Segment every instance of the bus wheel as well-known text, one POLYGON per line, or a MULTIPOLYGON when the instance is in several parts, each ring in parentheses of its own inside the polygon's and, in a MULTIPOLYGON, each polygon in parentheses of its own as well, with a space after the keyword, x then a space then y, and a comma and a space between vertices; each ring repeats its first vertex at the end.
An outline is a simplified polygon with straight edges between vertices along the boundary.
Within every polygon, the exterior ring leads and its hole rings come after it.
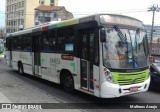
POLYGON ((23 75, 24 73, 23 69, 23 65, 20 63, 18 67, 18 71, 20 75, 23 75))
POLYGON ((64 79, 63 86, 66 91, 71 93, 72 92, 74 91, 74 84, 73 77, 70 75, 66 75, 64 79))

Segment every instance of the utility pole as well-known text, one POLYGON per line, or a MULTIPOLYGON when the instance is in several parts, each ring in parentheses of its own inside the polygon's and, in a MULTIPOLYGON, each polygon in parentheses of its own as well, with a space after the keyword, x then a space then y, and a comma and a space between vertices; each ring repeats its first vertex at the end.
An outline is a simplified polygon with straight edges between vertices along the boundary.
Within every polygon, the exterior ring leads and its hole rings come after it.
POLYGON ((1 40, 3 36, 3 32, 1 27, 0 33, 1 37, 0 36, 1 40))
POLYGON ((151 33, 150 44, 150 52, 151 54, 152 47, 153 33, 154 29, 153 31, 154 24, 154 20, 155 12, 159 12, 160 10, 159 6, 157 5, 159 4, 152 4, 154 5, 150 7, 149 6, 148 11, 152 11, 153 12, 152 21, 151 33))

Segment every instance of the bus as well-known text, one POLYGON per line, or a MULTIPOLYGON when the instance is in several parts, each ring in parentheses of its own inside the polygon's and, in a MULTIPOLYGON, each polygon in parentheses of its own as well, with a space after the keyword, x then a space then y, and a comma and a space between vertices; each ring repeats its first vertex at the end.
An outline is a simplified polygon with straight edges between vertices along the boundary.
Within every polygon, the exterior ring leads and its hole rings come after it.
POLYGON ((150 83, 149 68, 149 56, 148 43, 146 33, 144 29, 144 24, 139 20, 129 17, 123 15, 111 14, 94 14, 94 15, 57 22, 51 22, 13 33, 8 34, 6 38, 6 56, 7 64, 17 71, 22 75, 25 73, 56 83, 63 85, 64 89, 68 92, 72 92, 75 90, 83 92, 97 97, 104 98, 111 98, 118 97, 131 94, 143 92, 147 91, 150 83), (122 54, 118 53, 118 49, 120 42, 125 50, 122 54))
POLYGON ((5 53, 5 40, 4 39, 0 39, 0 57, 4 55, 5 53))

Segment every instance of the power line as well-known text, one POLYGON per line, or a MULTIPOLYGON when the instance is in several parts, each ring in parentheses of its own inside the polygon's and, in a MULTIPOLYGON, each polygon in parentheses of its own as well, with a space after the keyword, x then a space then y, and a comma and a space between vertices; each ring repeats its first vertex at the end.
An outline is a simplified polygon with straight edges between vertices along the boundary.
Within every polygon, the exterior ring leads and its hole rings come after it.
POLYGON ((102 13, 105 12, 132 12, 143 11, 147 11, 147 8, 142 8, 144 9, 135 9, 123 10, 119 10, 107 11, 101 11, 89 12, 71 12, 74 13, 89 13, 102 12, 102 13))
MULTIPOLYGON (((102 11, 88 12, 72 12, 73 14, 78 15, 86 15, 96 13, 133 13, 144 12, 148 9, 131 9, 129 10, 117 10, 113 11, 115 10, 111 11, 102 11)), ((35 12, 29 12, 27 13, 23 13, 23 15, 35 15, 35 12)), ((12 14, 16 12, 6 12, 8 13, 0 11, 0 14, 12 14)), ((19 12, 21 11, 16 11, 19 12)))

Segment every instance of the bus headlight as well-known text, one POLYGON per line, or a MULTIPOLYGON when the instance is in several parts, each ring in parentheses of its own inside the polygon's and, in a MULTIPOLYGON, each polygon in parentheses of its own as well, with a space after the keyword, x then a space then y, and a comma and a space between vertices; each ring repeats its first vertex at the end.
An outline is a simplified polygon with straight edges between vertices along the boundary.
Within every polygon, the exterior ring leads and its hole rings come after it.
POLYGON ((114 83, 111 72, 107 71, 106 70, 105 75, 106 81, 111 82, 109 83, 114 83))

